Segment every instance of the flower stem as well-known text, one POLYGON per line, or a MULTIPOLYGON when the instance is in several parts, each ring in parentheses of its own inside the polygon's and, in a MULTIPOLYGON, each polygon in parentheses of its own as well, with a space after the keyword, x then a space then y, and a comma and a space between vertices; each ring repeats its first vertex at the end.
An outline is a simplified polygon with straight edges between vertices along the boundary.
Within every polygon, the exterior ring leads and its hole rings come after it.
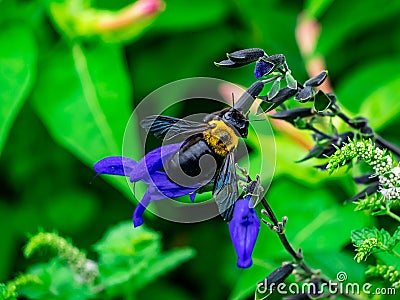
MULTIPOLYGON (((315 272, 308 266, 307 266, 303 260, 303 256, 302 256, 301 252, 296 252, 288 240, 284 232, 277 232, 279 238, 282 244, 286 250, 294 259, 299 265, 301 269, 302 269, 309 275, 313 275, 315 272)), ((270 219, 274 226, 278 227, 280 226, 277 218, 272 209, 264 197, 261 199, 261 203, 267 212, 268 215, 270 219)))
POLYGON ((400 223, 400 216, 397 215, 391 211, 390 212, 390 208, 387 208, 386 211, 386 215, 392 218, 398 222, 400 223))

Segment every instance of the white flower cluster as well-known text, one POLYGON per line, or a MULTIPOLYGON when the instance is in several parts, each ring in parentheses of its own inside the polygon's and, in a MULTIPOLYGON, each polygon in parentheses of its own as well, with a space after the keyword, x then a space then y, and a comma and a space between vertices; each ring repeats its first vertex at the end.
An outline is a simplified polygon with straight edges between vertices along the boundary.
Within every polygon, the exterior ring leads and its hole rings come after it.
MULTIPOLYGON (((393 161, 390 155, 387 155, 384 150, 375 147, 374 151, 367 153, 371 153, 373 155, 372 159, 367 160, 363 158, 363 155, 360 155, 361 158, 369 163, 377 174, 384 174, 392 169, 393 165, 393 161)), ((372 144, 367 144, 370 145, 372 148, 372 144)))
POLYGON ((379 181, 382 188, 380 190, 381 194, 387 199, 392 200, 400 200, 400 167, 396 166, 384 175, 379 176, 379 181))

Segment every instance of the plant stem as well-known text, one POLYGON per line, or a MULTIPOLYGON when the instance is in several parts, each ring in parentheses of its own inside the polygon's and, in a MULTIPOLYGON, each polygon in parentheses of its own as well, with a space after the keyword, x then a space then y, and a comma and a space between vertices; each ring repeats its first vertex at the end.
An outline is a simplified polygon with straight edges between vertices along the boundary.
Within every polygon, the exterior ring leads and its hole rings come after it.
MULTIPOLYGON (((296 252, 292 246, 289 242, 284 232, 277 232, 279 238, 282 244, 286 250, 295 260, 304 271, 309 275, 312 275, 316 272, 313 272, 311 268, 307 266, 303 260, 303 256, 302 256, 301 252, 296 252)), ((263 196, 261 203, 267 212, 268 215, 270 219, 274 226, 279 227, 279 223, 277 218, 272 209, 263 196)))
POLYGON ((391 212, 389 208, 387 208, 386 213, 386 215, 394 219, 398 222, 400 223, 400 216, 396 215, 395 213, 391 212))

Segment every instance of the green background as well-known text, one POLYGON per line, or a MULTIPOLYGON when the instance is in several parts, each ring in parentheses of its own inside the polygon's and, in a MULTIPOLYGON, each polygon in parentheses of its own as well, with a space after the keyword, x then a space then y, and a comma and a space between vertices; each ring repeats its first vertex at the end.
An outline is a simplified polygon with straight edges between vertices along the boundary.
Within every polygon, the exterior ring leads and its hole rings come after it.
MULTIPOLYGON (((46 1, 0 0, 0 181, 0 282, 6 281, 37 261, 24 259, 21 248, 26 243, 28 234, 36 233, 40 228, 71 238, 74 244, 95 257, 93 245, 111 226, 130 218, 136 202, 122 178, 94 178, 93 164, 102 157, 120 154, 125 126, 134 107, 148 94, 163 85, 179 79, 200 76, 220 78, 247 87, 254 81, 252 66, 232 70, 214 67, 213 61, 223 60, 226 52, 249 47, 261 47, 269 54, 284 53, 295 77, 301 82, 307 79, 305 63, 296 44, 295 31, 300 13, 317 17, 322 28, 315 52, 324 56, 332 85, 340 103, 354 116, 361 115, 369 118, 372 127, 388 140, 399 144, 400 108, 400 1, 344 1, 213 0, 193 1, 166 0, 166 9, 139 35, 110 43, 93 36, 82 36, 73 41, 53 20, 46 1)), ((361 212, 353 212, 353 206, 342 203, 357 191, 350 174, 342 172, 329 177, 311 168, 318 162, 294 163, 307 153, 292 138, 276 132, 277 170, 267 197, 278 216, 288 215, 287 235, 294 246, 302 248, 307 262, 334 278, 339 271, 346 271, 351 281, 362 280, 365 265, 353 262, 353 248, 350 242, 350 232, 368 224, 381 223, 390 228, 391 224, 387 218, 372 219, 361 212)), ((290 257, 284 252, 275 235, 263 226, 254 253, 254 266, 246 271, 238 269, 227 225, 219 218, 196 224, 176 224, 146 214, 146 225, 163 234, 163 249, 185 246, 193 247, 197 253, 194 258, 138 292, 137 299, 227 299, 252 298, 254 284, 290 257)), ((113 10, 128 4, 125 0, 108 1, 100 0, 93 3, 94 7, 113 10)), ((179 117, 185 115, 185 107, 177 105, 170 114, 179 117)), ((306 134, 298 132, 299 138, 310 141, 306 134)), ((257 161, 256 153, 250 158, 257 161)))

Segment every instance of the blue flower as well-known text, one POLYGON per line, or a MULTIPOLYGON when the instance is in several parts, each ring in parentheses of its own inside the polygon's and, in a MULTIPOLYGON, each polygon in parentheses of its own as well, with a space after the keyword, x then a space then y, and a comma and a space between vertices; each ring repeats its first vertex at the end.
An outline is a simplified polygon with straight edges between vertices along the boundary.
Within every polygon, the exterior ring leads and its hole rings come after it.
POLYGON ((256 65, 254 70, 254 74, 257 79, 258 79, 271 73, 274 68, 274 64, 271 64, 273 63, 261 59, 256 62, 256 65))
POLYGON ((252 264, 252 257, 251 257, 257 238, 259 231, 260 226, 260 222, 254 209, 249 207, 250 196, 246 196, 245 199, 239 199, 235 205, 233 217, 229 224, 229 228, 232 242, 233 244, 238 258, 237 265, 240 268, 249 268, 252 264))
POLYGON ((171 181, 165 172, 160 171, 163 167, 163 163, 172 157, 180 148, 183 143, 164 145, 148 153, 138 162, 130 158, 119 156, 115 156, 107 157, 97 162, 94 166, 94 170, 99 174, 106 174, 124 176, 128 176, 131 182, 142 181, 148 185, 148 189, 134 211, 133 218, 133 222, 135 227, 139 226, 143 224, 143 214, 150 202, 167 198, 177 198, 189 194, 192 201, 194 200, 193 194, 200 186, 187 187, 181 186, 171 181))

